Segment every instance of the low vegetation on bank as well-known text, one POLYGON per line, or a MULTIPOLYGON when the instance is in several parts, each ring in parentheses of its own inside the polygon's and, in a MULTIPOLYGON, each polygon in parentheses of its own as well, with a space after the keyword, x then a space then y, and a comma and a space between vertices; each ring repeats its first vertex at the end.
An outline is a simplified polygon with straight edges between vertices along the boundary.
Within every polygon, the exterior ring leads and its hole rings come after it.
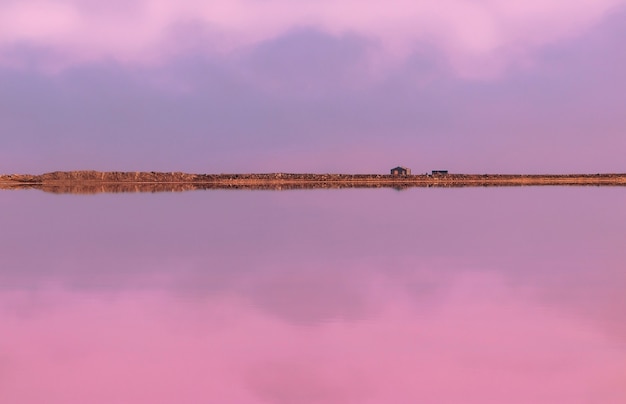
POLYGON ((38 175, 20 174, 0 175, 0 189, 14 189, 33 188, 51 192, 65 193, 136 192, 180 191, 200 189, 278 189, 341 188, 366 188, 389 187, 401 189, 415 187, 509 186, 538 185, 626 185, 626 174, 509 175, 505 174, 386 175, 370 174, 303 174, 281 173, 255 174, 191 174, 179 172, 109 172, 87 171, 68 171, 64 172, 54 172, 38 175))

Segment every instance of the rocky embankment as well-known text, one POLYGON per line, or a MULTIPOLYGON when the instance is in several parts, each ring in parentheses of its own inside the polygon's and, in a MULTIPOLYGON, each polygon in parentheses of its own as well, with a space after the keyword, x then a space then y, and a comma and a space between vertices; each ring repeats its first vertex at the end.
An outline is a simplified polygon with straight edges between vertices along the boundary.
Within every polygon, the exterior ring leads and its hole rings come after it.
POLYGON ((111 172, 85 171, 70 171, 32 175, 22 174, 0 175, 0 189, 38 189, 48 192, 85 194, 107 192, 168 192, 207 189, 248 189, 271 190, 329 188, 377 188, 386 187, 400 189, 412 187, 442 187, 572 185, 617 186, 626 186, 626 174, 581 174, 559 175, 506 175, 492 174, 478 175, 472 174, 412 175, 401 176, 366 174, 297 174, 281 173, 259 174, 191 174, 179 172, 111 172))

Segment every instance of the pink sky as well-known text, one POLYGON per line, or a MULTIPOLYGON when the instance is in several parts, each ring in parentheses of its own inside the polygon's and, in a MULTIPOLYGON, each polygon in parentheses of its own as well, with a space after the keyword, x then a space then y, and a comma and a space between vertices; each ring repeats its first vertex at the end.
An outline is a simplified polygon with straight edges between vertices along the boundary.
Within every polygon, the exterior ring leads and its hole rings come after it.
POLYGON ((393 1, 373 3, 351 1, 172 1, 3 0, 0 9, 0 172, 84 169, 236 172, 247 171, 386 172, 391 165, 404 164, 419 172, 443 167, 456 172, 576 172, 623 171, 626 54, 622 42, 626 20, 626 4, 617 0, 547 1, 393 1))
MULTIPOLYGON (((564 39, 578 36, 600 21, 605 14, 626 3, 620 0, 532 1, 481 0, 469 2, 461 0, 425 1, 392 0, 384 2, 366 2, 351 0, 334 1, 240 0, 227 1, 215 0, 209 1, 187 0, 174 2, 166 0, 144 0, 99 2, 90 0, 36 1, 3 1, 0 8, 0 47, 7 48, 21 43, 55 49, 59 54, 47 63, 65 66, 110 59, 126 64, 158 63, 188 46, 189 38, 175 35, 190 25, 201 32, 200 52, 235 52, 281 36, 294 29, 310 27, 335 36, 358 35, 375 44, 376 61, 384 65, 397 59, 403 60, 423 41, 442 50, 459 75, 482 76, 495 73, 509 64, 527 64, 533 49, 564 39)), ((20 63, 19 58, 3 57, 5 64, 20 63)))

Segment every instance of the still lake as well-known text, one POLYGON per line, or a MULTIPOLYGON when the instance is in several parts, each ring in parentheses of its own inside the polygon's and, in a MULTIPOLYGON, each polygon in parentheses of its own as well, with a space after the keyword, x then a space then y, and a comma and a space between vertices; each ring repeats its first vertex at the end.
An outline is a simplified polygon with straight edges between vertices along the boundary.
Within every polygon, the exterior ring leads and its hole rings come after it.
POLYGON ((0 402, 17 404, 324 403, 525 404, 584 403, 621 404, 626 403, 626 187, 515 187, 511 188, 413 189, 360 189, 288 191, 196 191, 183 193, 70 195, 47 194, 40 191, 0 191, 0 402))

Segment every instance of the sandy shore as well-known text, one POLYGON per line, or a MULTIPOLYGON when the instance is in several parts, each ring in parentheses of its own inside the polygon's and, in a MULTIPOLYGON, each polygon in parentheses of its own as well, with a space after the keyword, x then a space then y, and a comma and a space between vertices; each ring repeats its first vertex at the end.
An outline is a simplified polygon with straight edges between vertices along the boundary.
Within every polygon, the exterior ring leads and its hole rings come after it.
POLYGON ((67 172, 55 172, 38 175, 18 174, 0 175, 0 189, 35 189, 57 193, 150 192, 165 192, 207 189, 249 189, 270 190, 344 188, 392 188, 401 189, 413 187, 471 187, 494 186, 626 186, 626 174, 573 174, 551 175, 495 174, 477 174, 409 175, 401 176, 366 174, 298 174, 280 173, 258 174, 191 174, 179 172, 109 172, 87 171, 69 171, 67 172))

